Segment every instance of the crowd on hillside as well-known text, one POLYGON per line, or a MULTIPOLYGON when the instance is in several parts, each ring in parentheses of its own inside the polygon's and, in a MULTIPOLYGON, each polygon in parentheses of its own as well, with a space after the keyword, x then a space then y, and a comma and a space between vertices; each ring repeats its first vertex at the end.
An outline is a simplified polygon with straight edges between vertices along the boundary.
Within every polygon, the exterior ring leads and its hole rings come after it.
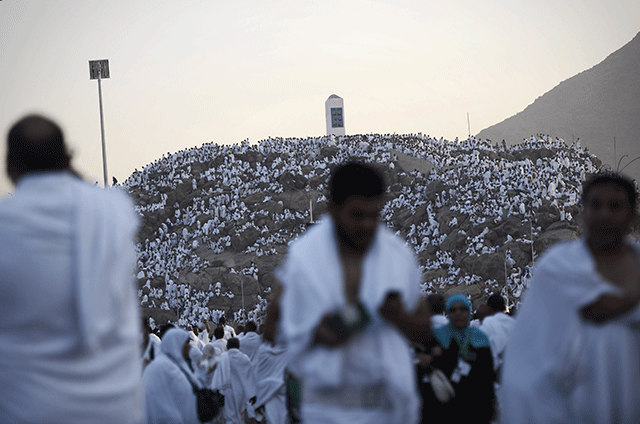
MULTIPOLYGON (((419 224, 411 224, 403 236, 418 254, 433 245, 440 245, 457 223, 457 217, 449 221, 449 230, 444 230, 436 218, 437 209, 446 206, 477 227, 486 227, 479 235, 467 237, 465 249, 470 256, 494 252, 501 247, 485 241, 487 227, 513 215, 529 223, 541 204, 546 203, 557 209, 562 220, 573 221, 572 214, 564 209, 576 204, 580 182, 595 169, 593 157, 580 147, 579 141, 569 146, 562 140, 544 135, 533 136, 514 146, 471 138, 461 141, 449 141, 420 134, 356 135, 355 136, 308 138, 271 138, 252 145, 247 141, 232 145, 209 144, 165 155, 140 171, 136 170, 122 185, 129 191, 142 190, 146 198, 156 200, 136 207, 140 215, 166 208, 174 211, 158 228, 154 236, 138 243, 138 278, 144 287, 139 291, 140 305, 178 310, 181 325, 192 325, 203 318, 213 318, 222 311, 207 307, 211 297, 240 295, 224 290, 195 291, 180 280, 180 271, 195 273, 211 265, 195 252, 203 245, 217 254, 231 247, 230 223, 233 232, 240 234, 251 226, 260 234, 255 242, 243 251, 257 256, 275 254, 274 246, 289 244, 305 227, 298 223, 310 221, 310 210, 290 210, 284 207, 281 213, 271 213, 243 202, 247 197, 259 193, 267 193, 262 202, 268 202, 270 194, 283 192, 285 188, 279 180, 285 173, 321 178, 320 194, 333 166, 354 157, 392 169, 398 165, 394 150, 435 164, 435 170, 427 175, 414 171, 398 173, 411 183, 402 185, 399 192, 392 191, 382 213, 383 221, 393 228, 393 219, 400 211, 426 208, 426 218, 419 224), (186 204, 167 205, 167 191, 175 189, 185 183, 196 195, 186 204), (264 218, 289 224, 276 231, 255 224, 264 218), (433 200, 426 196, 428 186, 435 181, 443 182, 433 200), (164 280, 164 287, 151 283, 159 278, 164 280)), ((448 276, 425 282, 422 292, 429 293, 438 286, 479 281, 479 276, 461 274, 447 251, 439 251, 422 264, 423 270, 448 267, 448 276)), ((519 294, 529 278, 529 269, 521 268, 514 272, 513 292, 519 294)), ((516 240, 526 244, 539 234, 541 228, 533 227, 529 236, 516 240)), ((261 305, 243 313, 257 319, 261 305)), ((232 269, 231 272, 246 273, 246 269, 232 269)), ((321 193, 315 201, 326 201, 321 193)))

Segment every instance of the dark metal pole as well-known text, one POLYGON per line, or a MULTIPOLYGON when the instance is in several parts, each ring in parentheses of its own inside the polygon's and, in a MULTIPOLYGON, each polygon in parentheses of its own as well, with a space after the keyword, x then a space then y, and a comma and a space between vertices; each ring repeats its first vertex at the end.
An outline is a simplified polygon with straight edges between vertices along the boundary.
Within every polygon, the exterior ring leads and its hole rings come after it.
POLYGON ((103 167, 104 187, 107 188, 108 186, 107 174, 106 153, 104 126, 103 107, 102 103, 101 80, 101 72, 99 69, 98 74, 98 83, 99 97, 100 117, 101 129, 102 149, 103 163, 103 167))

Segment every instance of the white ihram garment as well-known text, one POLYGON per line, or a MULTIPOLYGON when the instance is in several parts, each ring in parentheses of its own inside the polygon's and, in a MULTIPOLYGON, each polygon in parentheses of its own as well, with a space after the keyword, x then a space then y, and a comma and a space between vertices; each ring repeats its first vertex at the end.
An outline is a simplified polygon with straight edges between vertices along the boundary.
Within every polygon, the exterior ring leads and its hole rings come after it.
POLYGON ((86 183, 66 171, 24 175, 17 183, 15 195, 0 203, 0 352, 0 423, 103 423, 110 422, 130 423, 144 421, 144 403, 141 376, 140 328, 133 276, 135 257, 133 244, 138 222, 131 200, 119 190, 103 190, 86 183))
POLYGON ((507 314, 499 312, 484 319, 479 327, 489 338, 491 350, 493 358, 494 370, 496 370, 500 368, 503 362, 503 355, 507 342, 515 324, 515 319, 507 314))
POLYGON ((282 345, 272 345, 269 343, 263 343, 258 350, 253 361, 255 372, 257 397, 256 406, 265 405, 265 415, 269 424, 285 424, 287 416, 286 401, 286 393, 284 376, 287 362, 286 348, 282 345))
POLYGON ((143 375, 147 408, 148 424, 196 424, 201 423, 197 417, 196 398, 190 381, 199 385, 196 377, 191 371, 182 355, 183 344, 189 339, 188 333, 184 330, 177 328, 167 330, 162 339, 161 348, 162 353, 145 368, 143 375))
POLYGON ((236 337, 236 334, 234 328, 229 325, 225 325, 224 329, 225 335, 224 333, 224 338, 225 340, 229 340, 231 338, 236 337))
POLYGON ((227 341, 224 339, 215 339, 215 340, 211 342, 214 347, 219 349, 222 351, 220 352, 225 352, 227 349, 227 341))
POLYGON ((225 397, 225 403, 222 413, 225 424, 244 424, 242 414, 247 408, 249 400, 256 395, 255 380, 254 372, 250 360, 246 355, 235 348, 232 348, 222 354, 213 375, 211 387, 220 391, 225 397))
POLYGON ((243 338, 239 338, 240 346, 240 351, 244 353, 253 361, 255 355, 259 348, 262 343, 262 337, 255 332, 248 332, 241 337, 243 338))
POLYGON ((276 272, 283 286, 281 329, 291 356, 291 369, 302 381, 302 420, 307 422, 353 423, 358 422, 379 423, 415 423, 419 418, 419 401, 411 348, 402 333, 379 315, 378 310, 389 292, 394 291, 400 294, 406 310, 410 313, 416 310, 419 297, 420 273, 413 253, 403 241, 396 237, 383 225, 379 225, 374 238, 363 260, 359 299, 371 317, 370 325, 343 345, 333 348, 311 344, 314 331, 325 314, 334 312, 347 305, 344 293, 343 274, 333 220, 326 215, 290 246, 286 261, 276 272), (391 405, 365 408, 306 401, 308 392, 334 392, 351 387, 379 387, 391 405))
POLYGON ((565 423, 631 424, 640 422, 640 405, 638 394, 640 387, 640 306, 618 318, 600 325, 584 321, 579 311, 604 294, 616 294, 619 289, 606 281, 597 272, 596 265, 583 239, 554 246, 539 262, 523 304, 516 317, 516 323, 506 348, 499 397, 501 409, 501 423, 538 423, 542 424, 565 423))

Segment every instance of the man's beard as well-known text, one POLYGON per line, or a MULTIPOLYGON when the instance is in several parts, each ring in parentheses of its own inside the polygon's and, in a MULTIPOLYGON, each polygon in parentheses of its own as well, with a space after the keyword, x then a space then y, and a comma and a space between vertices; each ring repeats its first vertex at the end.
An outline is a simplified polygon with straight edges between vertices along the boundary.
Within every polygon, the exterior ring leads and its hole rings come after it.
POLYGON ((614 251, 622 245, 624 241, 624 234, 617 226, 612 226, 605 222, 596 222, 590 230, 588 237, 588 240, 591 247, 602 253, 610 253, 614 251))
POLYGON ((345 229, 340 224, 336 223, 336 231, 339 243, 347 248, 352 251, 359 253, 364 253, 367 249, 373 240, 373 236, 367 237, 365 241, 354 240, 345 229))

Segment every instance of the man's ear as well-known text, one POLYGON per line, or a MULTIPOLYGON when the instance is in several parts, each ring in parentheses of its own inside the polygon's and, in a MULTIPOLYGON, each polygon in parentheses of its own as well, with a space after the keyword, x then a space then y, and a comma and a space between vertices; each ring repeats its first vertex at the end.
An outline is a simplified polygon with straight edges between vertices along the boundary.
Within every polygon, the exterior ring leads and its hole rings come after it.
POLYGON ((333 217, 335 217, 337 213, 338 206, 332 201, 330 200, 327 204, 327 210, 329 214, 333 217))
POLYGON ((21 175, 18 171, 17 167, 11 162, 7 160, 7 165, 6 170, 7 174, 14 185, 16 184, 21 175))

